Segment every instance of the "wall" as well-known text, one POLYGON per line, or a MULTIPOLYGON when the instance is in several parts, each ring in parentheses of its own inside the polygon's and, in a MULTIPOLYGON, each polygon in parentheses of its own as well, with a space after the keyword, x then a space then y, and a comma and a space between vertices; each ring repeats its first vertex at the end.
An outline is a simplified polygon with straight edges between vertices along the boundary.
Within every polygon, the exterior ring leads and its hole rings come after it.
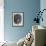
MULTIPOLYGON (((45 21, 46 17, 46 11, 44 11, 42 16, 43 18, 43 23, 41 20, 40 25, 41 25, 46 27, 46 19, 45 21)), ((46 9, 46 0, 41 0, 40 3, 40 7, 41 11, 44 9, 46 9)))
POLYGON ((9 0, 11 1, 7 0, 4 0, 4 32, 5 40, 10 41, 17 41, 21 38, 25 36, 29 31, 31 31, 32 26, 32 22, 34 18, 35 17, 36 17, 35 11, 36 12, 38 12, 40 8, 40 0, 9 0), (12 27, 12 12, 24 12, 24 27, 12 27))

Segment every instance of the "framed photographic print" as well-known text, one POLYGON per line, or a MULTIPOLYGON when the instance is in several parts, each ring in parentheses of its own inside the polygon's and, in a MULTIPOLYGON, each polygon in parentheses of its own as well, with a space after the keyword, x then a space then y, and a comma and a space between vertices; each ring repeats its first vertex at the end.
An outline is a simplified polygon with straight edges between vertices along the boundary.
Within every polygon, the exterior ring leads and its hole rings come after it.
POLYGON ((24 24, 24 12, 14 12, 12 13, 12 17, 13 21, 12 19, 12 25, 15 26, 23 26, 24 24))

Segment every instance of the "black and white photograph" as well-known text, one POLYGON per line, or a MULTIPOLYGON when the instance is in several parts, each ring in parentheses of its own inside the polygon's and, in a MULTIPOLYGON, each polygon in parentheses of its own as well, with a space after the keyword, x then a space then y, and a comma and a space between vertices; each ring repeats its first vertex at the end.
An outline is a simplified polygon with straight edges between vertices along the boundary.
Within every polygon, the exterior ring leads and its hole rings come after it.
POLYGON ((24 24, 24 12, 13 12, 12 15, 13 19, 12 17, 13 21, 12 22, 13 26, 23 26, 24 24))

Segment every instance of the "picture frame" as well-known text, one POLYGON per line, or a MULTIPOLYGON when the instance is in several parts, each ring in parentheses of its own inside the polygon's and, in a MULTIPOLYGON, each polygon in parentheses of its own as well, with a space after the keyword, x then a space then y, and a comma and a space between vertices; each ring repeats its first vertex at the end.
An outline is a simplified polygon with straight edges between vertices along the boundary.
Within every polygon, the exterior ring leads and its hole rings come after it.
POLYGON ((12 26, 15 27, 20 27, 24 26, 24 12, 12 12, 12 26))

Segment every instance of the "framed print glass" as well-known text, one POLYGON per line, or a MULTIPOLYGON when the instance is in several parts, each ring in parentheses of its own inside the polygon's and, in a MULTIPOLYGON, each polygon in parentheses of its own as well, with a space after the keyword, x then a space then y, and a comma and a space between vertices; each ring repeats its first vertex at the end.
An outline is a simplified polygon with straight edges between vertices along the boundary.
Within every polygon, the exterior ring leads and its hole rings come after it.
POLYGON ((15 26, 23 26, 24 24, 24 12, 14 12, 12 13, 12 17, 13 21, 12 19, 12 25, 15 26))

